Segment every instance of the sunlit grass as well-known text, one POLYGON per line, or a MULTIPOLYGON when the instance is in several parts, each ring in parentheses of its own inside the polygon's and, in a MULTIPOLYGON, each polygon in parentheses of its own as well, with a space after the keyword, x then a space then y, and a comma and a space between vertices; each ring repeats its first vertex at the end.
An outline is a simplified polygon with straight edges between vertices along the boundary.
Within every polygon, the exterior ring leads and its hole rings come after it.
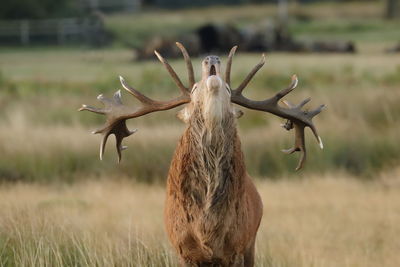
MULTIPOLYGON (((163 229, 163 213, 164 191, 163 186, 147 186, 129 181, 120 177, 110 176, 71 185, 3 185, 0 189, 0 266, 176 266, 176 257, 169 245, 163 229)), ((398 254, 400 227, 400 190, 397 170, 372 183, 364 183, 340 173, 330 175, 314 176, 302 180, 258 181, 257 186, 262 196, 264 204, 264 216, 258 236, 256 254, 258 266, 358 266, 367 267, 379 266, 394 267, 400 265, 400 258, 398 254)))

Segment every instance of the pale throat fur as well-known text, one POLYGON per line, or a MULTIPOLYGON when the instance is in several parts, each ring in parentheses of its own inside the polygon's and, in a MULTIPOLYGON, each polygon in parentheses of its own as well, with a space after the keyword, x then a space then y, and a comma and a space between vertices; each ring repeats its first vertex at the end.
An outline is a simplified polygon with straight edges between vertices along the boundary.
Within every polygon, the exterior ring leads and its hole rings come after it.
POLYGON ((189 124, 181 140, 186 148, 182 152, 182 157, 186 157, 187 161, 179 161, 186 166, 181 166, 180 184, 182 191, 187 193, 190 200, 186 203, 191 209, 195 207, 206 213, 210 212, 223 214, 228 211, 228 204, 233 197, 232 192, 239 188, 239 184, 243 181, 235 181, 233 177, 241 177, 237 172, 244 165, 241 153, 240 144, 237 134, 235 114, 230 99, 230 90, 218 75, 211 75, 202 80, 193 88, 191 96, 192 100, 190 104, 182 110, 179 117, 189 124), (236 157, 239 150, 240 156, 236 157))

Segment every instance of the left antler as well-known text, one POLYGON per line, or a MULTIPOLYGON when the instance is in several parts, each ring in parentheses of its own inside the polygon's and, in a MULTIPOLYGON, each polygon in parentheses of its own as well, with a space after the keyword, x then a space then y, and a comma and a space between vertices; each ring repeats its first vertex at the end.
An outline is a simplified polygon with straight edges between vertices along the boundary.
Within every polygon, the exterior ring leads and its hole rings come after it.
MULTIPOLYGON (((126 119, 135 118, 153 112, 171 109, 180 105, 190 102, 189 88, 184 86, 179 78, 173 69, 165 59, 156 51, 154 52, 166 68, 181 91, 181 95, 174 99, 167 101, 156 101, 144 95, 126 83, 124 79, 120 76, 120 81, 124 89, 126 90, 141 102, 141 107, 128 107, 122 104, 120 89, 117 91, 112 99, 104 97, 102 94, 97 97, 98 100, 104 104, 104 108, 97 108, 86 105, 82 105, 79 111, 87 110, 96 113, 106 115, 106 122, 103 127, 93 132, 95 134, 101 133, 103 136, 100 147, 100 159, 102 159, 104 153, 104 149, 109 135, 114 134, 116 138, 116 147, 118 155, 118 163, 121 159, 121 151, 127 148, 121 145, 123 138, 127 137, 136 132, 136 130, 130 131, 126 125, 126 119)), ((191 66, 191 61, 184 47, 179 43, 176 44, 181 50, 184 56, 188 70, 189 76, 189 86, 193 87, 194 81, 193 69, 191 66)))
MULTIPOLYGON (((305 137, 304 132, 305 127, 310 127, 322 150, 323 146, 321 139, 311 119, 321 112, 325 107, 325 105, 321 105, 316 109, 309 111, 304 111, 300 109, 312 99, 308 98, 297 105, 293 105, 287 101, 283 101, 289 108, 280 107, 278 103, 282 98, 296 88, 298 81, 297 76, 293 74, 291 84, 286 88, 282 90, 270 98, 262 101, 256 101, 248 99, 241 94, 243 90, 257 72, 265 63, 265 55, 263 54, 260 62, 256 65, 239 86, 237 89, 232 90, 231 100, 232 102, 250 109, 258 110, 268 112, 288 120, 283 126, 287 130, 295 129, 295 142, 294 147, 283 151, 290 154, 296 151, 300 151, 301 153, 300 159, 296 171, 303 167, 306 157, 305 137)), ((237 47, 233 47, 229 55, 226 72, 226 81, 229 85, 230 70, 232 62, 232 58, 237 47)))

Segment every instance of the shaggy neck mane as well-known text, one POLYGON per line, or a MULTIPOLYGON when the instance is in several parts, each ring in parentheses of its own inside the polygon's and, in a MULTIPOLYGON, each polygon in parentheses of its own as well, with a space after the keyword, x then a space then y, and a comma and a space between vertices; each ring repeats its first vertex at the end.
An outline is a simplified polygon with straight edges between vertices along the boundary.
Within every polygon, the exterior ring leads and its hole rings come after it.
POLYGON ((201 213, 205 219, 210 216, 224 218, 231 207, 235 207, 232 202, 240 199, 245 168, 242 155, 240 141, 237 135, 235 118, 231 112, 226 112, 219 120, 211 120, 204 117, 204 112, 199 108, 194 110, 189 122, 188 128, 185 131, 177 147, 171 166, 170 177, 169 179, 173 185, 177 187, 175 193, 179 193, 184 201, 184 208, 191 213, 201 213))

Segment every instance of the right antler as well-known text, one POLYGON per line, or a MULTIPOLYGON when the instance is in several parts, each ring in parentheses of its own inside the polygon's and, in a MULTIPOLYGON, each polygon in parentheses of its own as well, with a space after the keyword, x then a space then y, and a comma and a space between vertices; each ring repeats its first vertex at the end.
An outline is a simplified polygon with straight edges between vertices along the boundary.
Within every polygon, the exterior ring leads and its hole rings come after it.
MULTIPOLYGON (((242 93, 245 88, 257 72, 265 63, 265 55, 263 54, 260 61, 250 72, 243 81, 236 89, 232 89, 231 101, 237 104, 247 108, 271 113, 280 117, 287 119, 287 123, 282 126, 287 130, 295 129, 295 143, 293 148, 283 150, 283 152, 290 154, 299 151, 301 154, 296 170, 302 169, 306 158, 305 138, 304 133, 305 127, 310 127, 322 150, 323 146, 322 142, 312 121, 313 117, 319 114, 325 107, 325 105, 321 105, 313 110, 307 111, 302 110, 303 106, 308 103, 311 99, 307 98, 297 105, 294 105, 287 101, 283 101, 287 106, 287 108, 281 107, 278 103, 282 98, 295 89, 298 83, 297 75, 293 75, 291 84, 286 88, 280 91, 270 98, 260 101, 247 99, 242 93)), ((230 85, 230 75, 232 60, 237 48, 236 46, 231 49, 228 59, 225 80, 230 85)))
MULTIPOLYGON (((104 97, 102 94, 97 97, 98 100, 104 104, 104 108, 97 108, 86 105, 82 105, 79 111, 87 110, 96 113, 106 115, 106 124, 101 128, 92 132, 95 134, 102 134, 103 136, 100 147, 100 159, 102 159, 104 153, 104 149, 109 135, 114 134, 116 138, 116 147, 118 155, 118 163, 121 159, 121 151, 128 147, 122 145, 123 138, 127 137, 136 132, 137 130, 130 131, 126 125, 126 119, 135 118, 153 112, 171 109, 180 105, 190 102, 189 88, 184 86, 174 70, 164 58, 155 50, 156 55, 166 68, 181 91, 181 95, 174 99, 167 101, 156 101, 144 95, 126 83, 124 79, 120 76, 120 81, 124 89, 130 93, 143 104, 139 107, 128 107, 122 104, 120 89, 117 91, 112 99, 104 97)), ((190 58, 185 48, 180 43, 176 43, 183 55, 188 69, 189 83, 190 89, 194 84, 194 74, 190 58)))

